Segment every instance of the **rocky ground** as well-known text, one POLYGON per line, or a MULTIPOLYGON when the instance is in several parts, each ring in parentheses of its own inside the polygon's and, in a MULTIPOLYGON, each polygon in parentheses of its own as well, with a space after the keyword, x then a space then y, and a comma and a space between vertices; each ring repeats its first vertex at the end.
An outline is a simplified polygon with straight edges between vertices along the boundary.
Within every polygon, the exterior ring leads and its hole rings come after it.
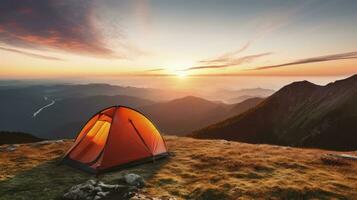
POLYGON ((92 200, 97 195, 102 196, 104 192, 105 199, 118 199, 118 191, 125 187, 125 194, 132 193, 126 198, 137 199, 259 199, 352 199, 357 198, 357 162, 353 156, 357 156, 357 152, 337 152, 314 149, 304 149, 266 145, 255 145, 219 140, 199 140, 182 137, 167 136, 166 138, 169 149, 172 154, 170 158, 161 160, 120 171, 105 174, 98 177, 93 176, 67 166, 57 164, 63 154, 73 144, 70 140, 14 145, 0 145, 0 199, 55 199, 74 198, 65 195, 82 187, 90 189, 92 200), (144 182, 143 186, 134 186, 126 182, 124 177, 129 174, 136 174, 143 178, 144 182), (352 155, 348 156, 342 154, 352 155))

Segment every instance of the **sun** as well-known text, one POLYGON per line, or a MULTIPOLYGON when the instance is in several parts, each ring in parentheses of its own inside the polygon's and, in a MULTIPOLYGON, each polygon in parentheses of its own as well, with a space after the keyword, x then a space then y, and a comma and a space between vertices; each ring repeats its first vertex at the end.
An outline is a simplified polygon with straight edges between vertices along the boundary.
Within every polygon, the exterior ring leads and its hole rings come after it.
POLYGON ((174 74, 179 78, 186 78, 188 75, 186 71, 180 70, 179 71, 175 71, 174 74))

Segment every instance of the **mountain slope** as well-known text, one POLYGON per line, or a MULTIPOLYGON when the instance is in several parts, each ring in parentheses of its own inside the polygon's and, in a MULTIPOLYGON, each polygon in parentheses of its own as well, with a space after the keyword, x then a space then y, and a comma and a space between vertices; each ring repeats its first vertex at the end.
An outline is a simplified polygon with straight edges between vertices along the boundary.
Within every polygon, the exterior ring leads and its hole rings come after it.
MULTIPOLYGON (((304 149, 267 145, 256 145, 218 140, 200 140, 184 137, 164 136, 172 156, 167 159, 157 160, 153 163, 147 163, 126 169, 104 174, 97 178, 94 176, 65 165, 56 165, 63 155, 73 143, 68 140, 18 145, 14 151, 5 151, 0 153, 0 199, 47 199, 59 199, 68 189, 77 184, 82 183, 90 179, 97 179, 110 184, 117 184, 124 174, 133 173, 140 175, 145 179, 145 186, 139 192, 149 196, 167 200, 169 195, 179 200, 189 199, 204 200, 239 199, 354 199, 357 195, 357 183, 356 179, 357 161, 348 159, 338 159, 327 155, 348 154, 357 156, 357 152, 338 152, 314 149, 304 149)), ((6 150, 7 144, 0 147, 6 150)))
POLYGON ((199 138, 219 138, 242 141, 252 143, 265 143, 300 146, 317 147, 342 150, 357 149, 357 75, 349 78, 331 83, 325 86, 319 86, 306 81, 296 82, 286 86, 265 100, 256 107, 240 115, 236 116, 224 121, 194 132, 193 136, 199 138))
POLYGON ((230 115, 236 115, 244 112, 256 106, 261 103, 264 99, 265 98, 254 97, 253 98, 249 98, 241 102, 236 104, 232 107, 230 111, 230 115))
POLYGON ((87 120, 93 115, 104 108, 109 107, 115 105, 121 105, 135 108, 154 103, 148 100, 135 97, 120 95, 114 96, 94 96, 75 98, 68 98, 61 100, 57 102, 52 106, 47 109, 43 110, 39 115, 32 119, 32 126, 29 128, 35 131, 36 133, 44 138, 71 138, 75 137, 87 120))
POLYGON ((258 98, 249 99, 241 103, 231 105, 218 102, 209 101, 198 97, 188 96, 183 98, 177 99, 171 101, 158 103, 145 106, 139 109, 141 111, 154 121, 155 123, 161 131, 167 134, 183 135, 196 129, 204 127, 210 124, 214 123, 243 112, 257 105, 262 99, 258 98))
POLYGON ((42 141, 42 139, 38 138, 27 133, 20 132, 16 132, 0 131, 0 145, 7 144, 16 144, 27 143, 31 143, 35 142, 42 141))
POLYGON ((39 85, 37 89, 20 88, 5 90, 1 90, 0 95, 0 109, 1 113, 0 118, 0 130, 8 130, 18 132, 28 132, 33 133, 37 137, 50 139, 59 138, 70 138, 74 137, 85 122, 94 114, 100 110, 113 105, 120 105, 129 106, 135 108, 154 103, 153 101, 136 97, 122 95, 110 96, 101 95, 89 96, 76 94, 71 97, 70 93, 64 94, 60 99, 60 95, 48 95, 39 85))
POLYGON ((229 106, 225 104, 213 102, 201 98, 190 96, 188 96, 183 98, 177 99, 167 102, 159 103, 146 106, 139 109, 156 123, 159 129, 165 133, 172 134, 183 134, 196 129, 218 121, 226 116, 229 106))

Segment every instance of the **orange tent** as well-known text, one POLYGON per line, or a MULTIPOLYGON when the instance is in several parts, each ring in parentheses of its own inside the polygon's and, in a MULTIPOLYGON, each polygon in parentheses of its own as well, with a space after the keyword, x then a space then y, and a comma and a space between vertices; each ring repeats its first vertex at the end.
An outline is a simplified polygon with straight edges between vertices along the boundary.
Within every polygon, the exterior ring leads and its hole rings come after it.
POLYGON ((97 113, 87 122, 78 135, 73 145, 68 151, 64 157, 63 162, 70 165, 92 173, 96 173, 103 172, 136 164, 164 157, 168 155, 168 151, 164 140, 153 124, 141 113, 130 108, 122 106, 114 106, 105 109, 97 113))

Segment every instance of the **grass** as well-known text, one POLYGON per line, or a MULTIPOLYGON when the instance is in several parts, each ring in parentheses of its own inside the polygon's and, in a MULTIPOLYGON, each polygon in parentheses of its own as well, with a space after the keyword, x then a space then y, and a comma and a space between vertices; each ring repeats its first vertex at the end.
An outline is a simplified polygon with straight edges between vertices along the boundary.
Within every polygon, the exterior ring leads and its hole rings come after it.
MULTIPOLYGON (((131 172, 142 175, 146 181, 146 185, 140 192, 153 197, 173 196, 179 199, 310 199, 352 199, 357 196, 357 162, 352 160, 334 161, 323 155, 336 152, 314 149, 307 149, 291 148, 268 145, 255 145, 219 140, 199 140, 182 137, 166 136, 168 146, 173 155, 168 159, 146 164, 120 171, 101 175, 99 179, 108 183, 117 183, 121 176, 126 173, 131 172)), ((70 140, 63 143, 57 143, 41 145, 22 144, 13 152, 0 152, 0 199, 57 199, 71 186, 95 177, 67 166, 56 166, 60 157, 71 145, 70 140)), ((357 152, 348 152, 347 153, 357 155, 357 152)))

